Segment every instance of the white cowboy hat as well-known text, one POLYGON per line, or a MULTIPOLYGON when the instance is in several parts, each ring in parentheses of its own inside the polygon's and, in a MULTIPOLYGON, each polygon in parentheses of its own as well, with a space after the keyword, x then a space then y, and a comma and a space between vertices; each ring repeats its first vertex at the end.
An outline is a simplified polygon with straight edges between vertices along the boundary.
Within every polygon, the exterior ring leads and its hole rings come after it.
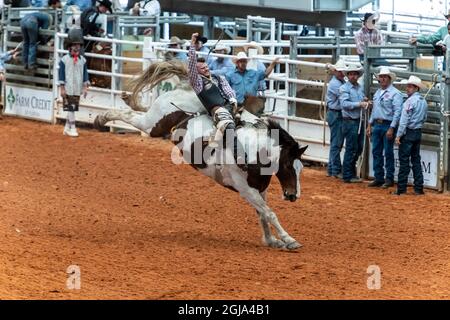
POLYGON ((246 53, 244 52, 239 52, 237 55, 237 57, 233 59, 233 62, 236 63, 237 61, 244 60, 249 60, 249 59, 246 53))
POLYGON ((335 65, 329 64, 326 65, 326 68, 333 71, 340 71, 342 72, 346 70, 347 68, 347 64, 344 59, 339 59, 335 65))
POLYGON ((346 68, 343 71, 345 75, 348 75, 348 73, 353 72, 358 72, 360 75, 361 77, 364 73, 364 68, 359 63, 357 64, 348 64, 346 68))
POLYGON ((372 30, 375 29, 375 26, 378 21, 380 18, 380 14, 377 12, 373 13, 366 13, 363 21, 368 29, 372 30))
POLYGON ((404 80, 400 83, 403 84, 407 85, 409 84, 413 85, 421 89, 427 89, 427 86, 424 84, 423 84, 421 79, 415 76, 411 75, 409 79, 408 80, 404 80))
POLYGON ((229 54, 231 52, 231 48, 228 46, 219 44, 214 48, 213 52, 221 51, 225 51, 225 54, 229 54))
POLYGON ((397 78, 395 73, 390 71, 391 70, 387 67, 381 67, 379 72, 380 73, 376 74, 377 79, 380 75, 386 75, 390 77, 392 82, 396 80, 396 78, 397 78))
POLYGON ((251 49, 257 49, 257 53, 258 55, 262 55, 264 54, 264 50, 262 46, 258 45, 255 41, 253 41, 248 44, 243 46, 245 52, 248 53, 248 50, 251 49))

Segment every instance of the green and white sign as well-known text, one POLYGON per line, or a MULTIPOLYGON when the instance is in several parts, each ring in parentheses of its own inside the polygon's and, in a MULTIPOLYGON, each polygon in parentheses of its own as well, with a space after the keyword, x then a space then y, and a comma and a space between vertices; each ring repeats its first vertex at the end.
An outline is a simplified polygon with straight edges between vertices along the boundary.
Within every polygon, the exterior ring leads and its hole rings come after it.
POLYGON ((5 101, 4 114, 28 118, 48 122, 52 122, 54 116, 52 91, 33 89, 10 85, 5 85, 5 101))

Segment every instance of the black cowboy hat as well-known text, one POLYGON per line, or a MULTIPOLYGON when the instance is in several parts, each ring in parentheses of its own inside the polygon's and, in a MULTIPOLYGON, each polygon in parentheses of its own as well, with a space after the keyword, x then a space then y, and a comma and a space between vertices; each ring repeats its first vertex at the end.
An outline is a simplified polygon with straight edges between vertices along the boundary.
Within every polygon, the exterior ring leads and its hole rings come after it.
POLYGON ((197 37, 196 43, 201 42, 204 44, 209 40, 205 37, 200 35, 200 36, 197 37))
POLYGON ((106 7, 111 14, 113 13, 112 6, 113 6, 111 1, 109 0, 97 0, 96 2, 100 5, 102 5, 106 7))

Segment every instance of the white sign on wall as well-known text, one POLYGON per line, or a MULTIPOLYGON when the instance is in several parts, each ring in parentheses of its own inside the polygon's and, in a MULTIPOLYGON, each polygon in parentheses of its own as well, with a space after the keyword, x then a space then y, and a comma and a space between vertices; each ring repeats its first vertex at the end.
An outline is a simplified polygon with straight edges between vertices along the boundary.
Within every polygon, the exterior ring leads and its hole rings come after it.
MULTIPOLYGON (((438 152, 422 148, 421 149, 421 154, 422 170, 424 178, 424 185, 432 188, 436 188, 438 183, 438 152)), ((398 150, 398 146, 394 146, 395 170, 395 178, 397 178, 400 164, 399 163, 398 150)), ((370 177, 374 177, 373 164, 373 159, 372 154, 370 151, 369 162, 369 167, 370 165, 369 174, 370 177)), ((413 175, 411 171, 408 178, 408 182, 411 183, 413 182, 413 175)))
POLYGON ((28 118, 48 122, 52 122, 54 117, 53 102, 53 96, 52 91, 33 89, 10 85, 6 84, 5 88, 4 99, 5 97, 4 106, 4 114, 28 118))

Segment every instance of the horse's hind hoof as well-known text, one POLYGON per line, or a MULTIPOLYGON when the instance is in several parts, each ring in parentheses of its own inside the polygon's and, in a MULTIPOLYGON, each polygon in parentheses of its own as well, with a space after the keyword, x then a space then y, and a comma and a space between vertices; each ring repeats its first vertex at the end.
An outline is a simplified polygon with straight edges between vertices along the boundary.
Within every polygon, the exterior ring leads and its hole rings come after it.
POLYGON ((295 250, 301 248, 302 246, 299 242, 295 241, 293 242, 292 242, 288 244, 286 244, 285 248, 288 250, 295 250))
POLYGON ((95 129, 101 132, 109 132, 110 130, 109 128, 105 126, 100 123, 100 116, 96 116, 95 121, 94 119, 93 125, 94 129, 95 129))

